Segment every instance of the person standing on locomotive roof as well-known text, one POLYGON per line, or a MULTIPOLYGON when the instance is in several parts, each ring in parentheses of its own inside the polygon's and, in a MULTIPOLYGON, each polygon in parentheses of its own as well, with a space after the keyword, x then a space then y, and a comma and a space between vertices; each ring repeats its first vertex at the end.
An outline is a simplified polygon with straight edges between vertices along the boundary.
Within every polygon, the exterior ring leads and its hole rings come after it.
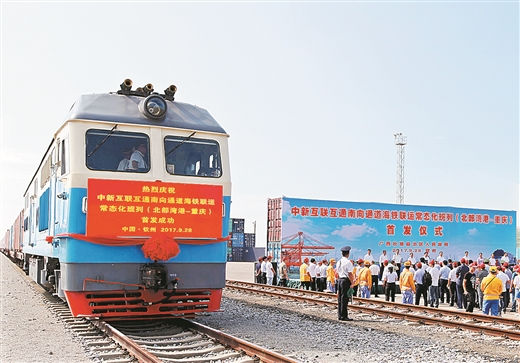
POLYGON ((147 147, 146 143, 140 143, 136 148, 136 149, 132 154, 130 160, 130 169, 133 170, 143 169, 147 168, 146 162, 145 160, 145 156, 147 152, 147 147))
POLYGON ((352 321, 353 319, 348 317, 348 310, 349 290, 352 284, 355 280, 352 272, 354 268, 352 263, 348 258, 350 253, 351 247, 349 246, 345 246, 341 248, 342 258, 337 262, 336 267, 336 277, 338 280, 338 320, 345 321, 352 321))

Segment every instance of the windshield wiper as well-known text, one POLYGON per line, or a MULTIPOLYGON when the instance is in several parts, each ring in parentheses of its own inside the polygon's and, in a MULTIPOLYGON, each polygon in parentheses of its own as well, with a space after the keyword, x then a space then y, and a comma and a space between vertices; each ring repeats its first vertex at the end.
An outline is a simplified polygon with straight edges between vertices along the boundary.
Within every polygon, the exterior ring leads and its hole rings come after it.
POLYGON ((114 126, 102 141, 87 155, 87 158, 91 157, 106 141, 113 133, 117 127, 118 125, 119 124, 115 124, 114 126))
POLYGON ((167 153, 165 154, 165 158, 174 151, 187 141, 194 135, 195 135, 196 132, 192 132, 189 136, 177 145, 171 150, 167 153))

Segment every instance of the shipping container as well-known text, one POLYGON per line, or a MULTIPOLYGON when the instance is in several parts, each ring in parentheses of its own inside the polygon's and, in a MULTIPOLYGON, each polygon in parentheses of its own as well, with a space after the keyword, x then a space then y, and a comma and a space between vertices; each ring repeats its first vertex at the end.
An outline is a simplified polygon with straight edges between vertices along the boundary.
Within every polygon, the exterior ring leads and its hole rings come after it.
POLYGON ((255 247, 256 243, 256 235, 253 233, 245 233, 244 236, 244 247, 248 247, 251 248, 255 247))
POLYGON ((242 248, 237 247, 233 247, 232 252, 232 256, 231 261, 236 262, 243 262, 244 254, 244 249, 242 248))
POLYGON ((235 233, 244 233, 245 220, 243 219, 232 219, 232 226, 231 231, 235 233))

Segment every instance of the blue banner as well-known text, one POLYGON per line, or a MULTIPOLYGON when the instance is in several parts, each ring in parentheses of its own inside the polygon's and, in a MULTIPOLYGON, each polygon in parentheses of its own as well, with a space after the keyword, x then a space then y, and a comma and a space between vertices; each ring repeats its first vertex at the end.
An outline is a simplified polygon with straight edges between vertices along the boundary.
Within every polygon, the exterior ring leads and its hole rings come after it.
POLYGON ((508 211, 460 208, 452 207, 424 206, 395 204, 333 201, 302 199, 282 197, 282 240, 300 231, 321 243, 335 247, 335 250, 326 250, 328 258, 340 256, 339 249, 346 244, 352 247, 350 258, 356 260, 365 256, 367 249, 371 249, 376 262, 384 249, 390 257, 397 248, 405 261, 412 252, 418 261, 427 252, 431 258, 436 258, 441 250, 446 259, 460 260, 468 250, 470 259, 476 260, 481 252, 488 259, 495 250, 504 250, 515 256, 516 242, 516 211, 508 211))

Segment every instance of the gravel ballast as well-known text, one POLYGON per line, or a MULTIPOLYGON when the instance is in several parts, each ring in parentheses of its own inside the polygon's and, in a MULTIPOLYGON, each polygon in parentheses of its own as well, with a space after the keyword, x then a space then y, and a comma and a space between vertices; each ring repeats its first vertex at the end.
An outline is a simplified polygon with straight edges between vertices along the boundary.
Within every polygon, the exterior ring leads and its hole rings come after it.
POLYGON ((86 356, 81 344, 65 329, 65 324, 59 321, 47 307, 41 295, 36 293, 34 289, 34 283, 27 277, 21 274, 16 266, 4 255, 0 253, 1 286, 0 299, 1 309, 0 362, 25 363, 33 362, 50 363, 73 363, 93 362, 86 356))
POLYGON ((458 362, 485 363, 489 362, 512 363, 519 362, 520 342, 491 337, 464 331, 452 330, 442 327, 429 326, 388 318, 350 312, 348 316, 355 318, 353 322, 337 322, 337 312, 331 308, 307 305, 294 302, 225 290, 222 306, 223 312, 200 317, 198 321, 230 334, 291 356, 304 362, 325 363, 354 362, 358 363, 437 362, 458 362))

